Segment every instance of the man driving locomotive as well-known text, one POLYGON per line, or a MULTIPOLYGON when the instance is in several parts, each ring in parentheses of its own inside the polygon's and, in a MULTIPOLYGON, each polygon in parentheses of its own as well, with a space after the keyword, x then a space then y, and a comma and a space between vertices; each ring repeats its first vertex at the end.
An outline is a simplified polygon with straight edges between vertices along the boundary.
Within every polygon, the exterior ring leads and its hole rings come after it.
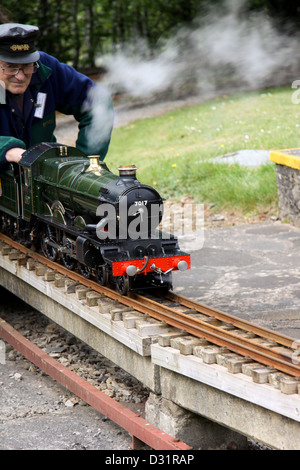
POLYGON ((6 167, 7 162, 19 162, 25 150, 35 144, 42 142, 55 142, 54 130, 56 126, 56 111, 69 115, 73 115, 79 124, 79 128, 76 146, 86 154, 98 154, 103 161, 108 150, 113 123, 111 98, 101 87, 101 97, 108 115, 104 117, 106 130, 105 135, 93 146, 87 136, 87 131, 91 128, 92 122, 91 101, 89 93, 96 85, 90 78, 78 72, 72 67, 43 52, 37 50, 35 44, 39 31, 38 27, 13 23, 0 24, 0 171, 6 167))

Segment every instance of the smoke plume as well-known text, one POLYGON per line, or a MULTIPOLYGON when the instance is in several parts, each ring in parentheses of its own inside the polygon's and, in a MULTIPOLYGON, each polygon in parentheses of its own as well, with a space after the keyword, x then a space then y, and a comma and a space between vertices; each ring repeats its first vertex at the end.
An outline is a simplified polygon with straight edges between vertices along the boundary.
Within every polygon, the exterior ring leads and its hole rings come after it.
POLYGON ((160 46, 159 52, 145 54, 145 42, 141 43, 139 48, 135 43, 135 54, 132 53, 132 46, 113 55, 99 58, 99 63, 107 69, 107 73, 102 82, 111 93, 124 92, 135 97, 146 97, 168 91, 173 93, 173 96, 180 96, 184 91, 202 95, 218 93, 234 89, 250 89, 287 84, 296 78, 299 73, 299 38, 289 33, 279 33, 270 18, 263 13, 256 13, 246 16, 243 9, 243 2, 235 0, 228 0, 225 9, 214 11, 210 9, 206 14, 196 20, 192 28, 181 28, 175 36, 160 46))
MULTIPOLYGON (((162 44, 156 53, 149 49, 144 41, 136 42, 115 54, 99 58, 99 64, 108 71, 100 83, 110 94, 125 93, 135 98, 142 98, 144 102, 174 100, 189 96, 199 96, 201 100, 222 94, 244 90, 250 90, 282 85, 289 85, 300 76, 299 55, 299 37, 287 32, 278 32, 271 19, 263 13, 255 13, 245 16, 244 1, 234 0, 227 0, 225 8, 215 10, 211 8, 189 28, 181 28, 176 35, 162 44)), ((93 121, 90 131, 89 138, 91 145, 97 147, 101 142, 109 140, 112 121, 112 112, 101 86, 94 89, 90 99, 93 121)), ((120 109, 115 111, 117 121, 121 113, 120 109)))

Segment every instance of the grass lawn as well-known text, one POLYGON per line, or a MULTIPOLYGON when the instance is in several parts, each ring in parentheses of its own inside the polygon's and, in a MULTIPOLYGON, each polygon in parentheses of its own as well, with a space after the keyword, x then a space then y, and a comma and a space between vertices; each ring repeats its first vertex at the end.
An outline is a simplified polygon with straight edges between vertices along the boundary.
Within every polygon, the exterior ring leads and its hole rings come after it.
POLYGON ((216 209, 237 209, 243 212, 267 210, 277 204, 277 194, 275 164, 263 165, 258 168, 248 168, 237 165, 215 164, 210 160, 214 157, 244 149, 256 149, 267 150, 300 147, 299 135, 300 127, 300 106, 292 102, 293 88, 278 88, 269 90, 225 96, 196 105, 178 109, 155 118, 139 120, 126 126, 114 130, 109 153, 106 160, 111 171, 115 172, 119 164, 135 164, 138 168, 138 178, 141 182, 156 187, 165 199, 173 199, 189 196, 198 202, 214 205, 216 209))

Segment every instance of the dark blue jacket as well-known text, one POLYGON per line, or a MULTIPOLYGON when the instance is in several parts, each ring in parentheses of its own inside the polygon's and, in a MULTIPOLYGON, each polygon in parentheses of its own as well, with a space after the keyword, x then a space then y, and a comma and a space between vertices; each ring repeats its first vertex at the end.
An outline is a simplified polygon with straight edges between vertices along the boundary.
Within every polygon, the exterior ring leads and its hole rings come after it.
POLYGON ((40 52, 39 68, 36 74, 33 74, 30 84, 24 95, 24 109, 22 114, 14 102, 14 95, 6 92, 5 104, 0 98, 0 171, 6 164, 5 154, 7 150, 14 147, 20 147, 26 149, 35 144, 42 142, 55 142, 56 111, 69 115, 73 115, 79 124, 79 129, 76 147, 89 155, 99 155, 102 161, 108 150, 113 124, 112 99, 100 86, 96 85, 93 81, 70 66, 61 63, 55 58, 43 52, 40 52), (99 112, 92 110, 92 96, 89 92, 98 93, 97 103, 103 114, 101 124, 102 129, 93 126, 93 113, 97 112, 99 117, 99 112), (38 93, 46 93, 45 109, 42 117, 34 117, 37 106, 38 93))

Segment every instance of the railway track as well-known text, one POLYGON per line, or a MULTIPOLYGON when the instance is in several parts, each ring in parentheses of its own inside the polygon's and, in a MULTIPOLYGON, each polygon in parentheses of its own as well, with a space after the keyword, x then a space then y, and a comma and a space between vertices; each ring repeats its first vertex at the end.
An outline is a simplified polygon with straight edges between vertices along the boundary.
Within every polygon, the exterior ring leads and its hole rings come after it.
POLYGON ((190 300, 186 298, 170 292, 164 296, 148 296, 132 293, 128 296, 122 296, 117 292, 94 281, 86 278, 74 271, 70 271, 60 264, 50 261, 40 254, 28 249, 0 233, 0 240, 27 257, 32 258, 42 264, 93 290, 121 303, 131 308, 199 338, 203 338, 213 344, 227 349, 296 378, 300 378, 300 367, 297 349, 298 342, 294 339, 234 317, 228 314, 190 300))

